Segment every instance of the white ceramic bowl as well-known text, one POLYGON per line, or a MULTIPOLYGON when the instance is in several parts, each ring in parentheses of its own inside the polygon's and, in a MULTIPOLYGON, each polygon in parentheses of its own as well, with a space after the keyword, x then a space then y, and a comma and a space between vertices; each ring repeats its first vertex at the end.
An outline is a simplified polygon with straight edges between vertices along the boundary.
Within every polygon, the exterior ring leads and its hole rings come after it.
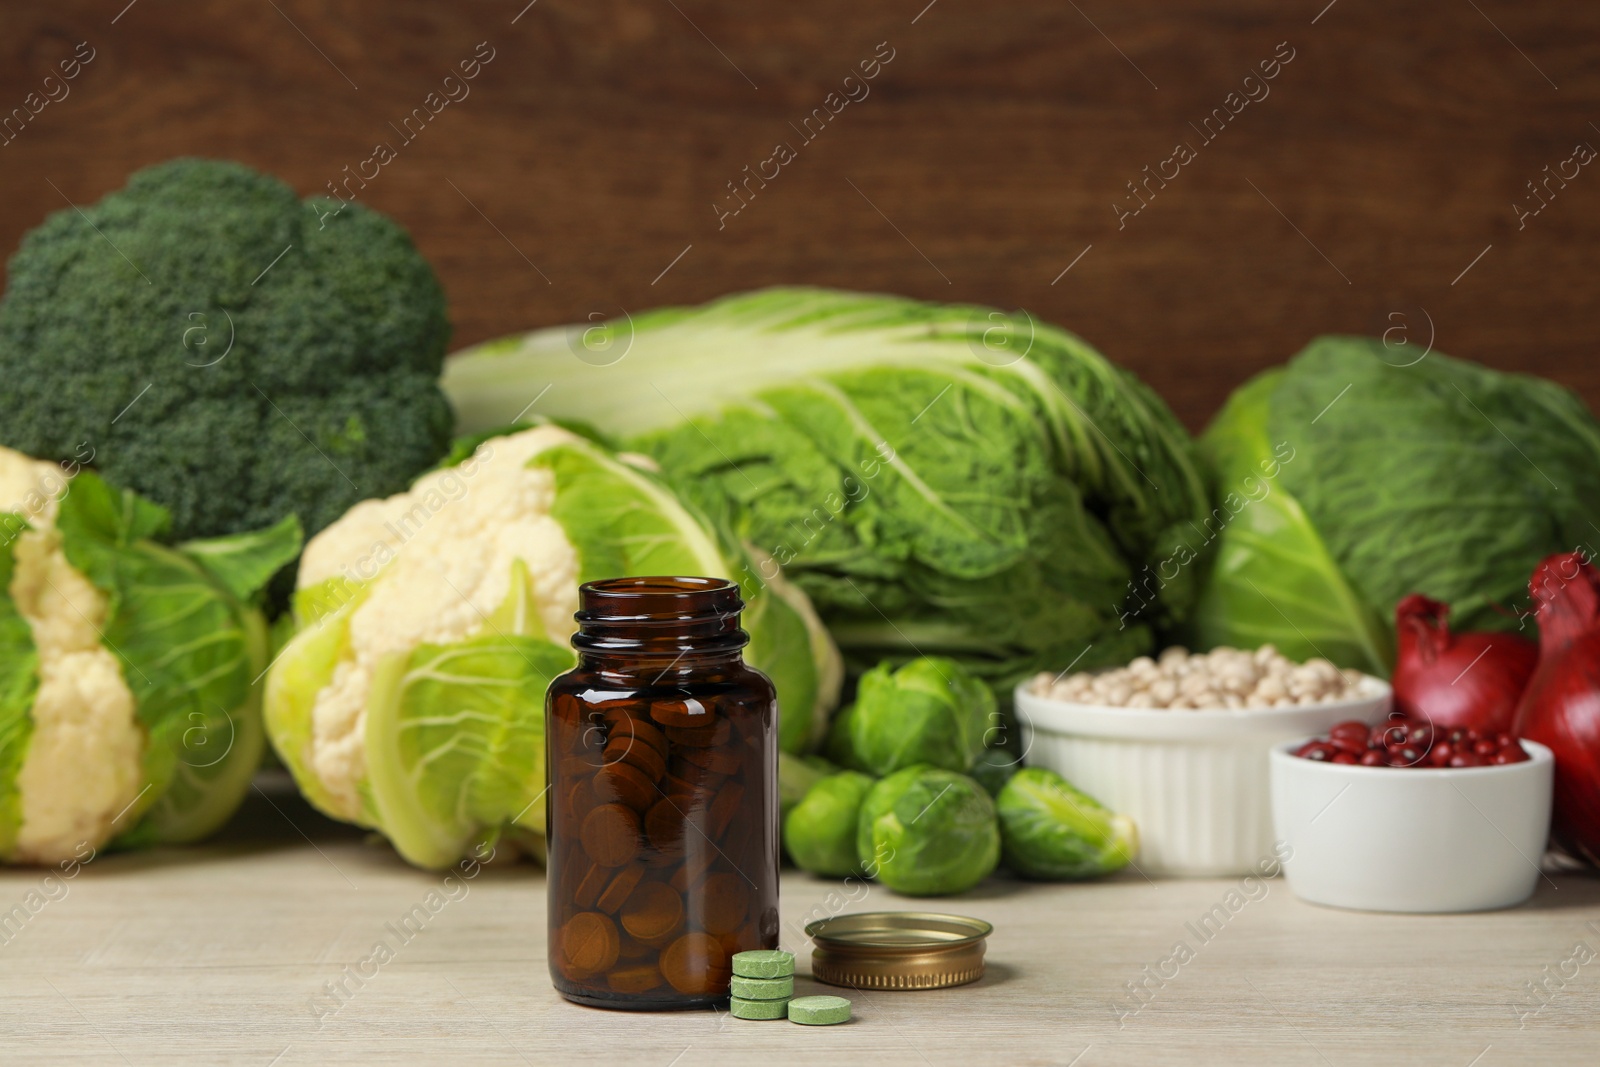
POLYGON ((1291 755, 1298 741, 1276 746, 1271 753, 1272 807, 1276 834, 1285 845, 1284 874, 1293 893, 1314 903, 1361 910, 1421 913, 1462 912, 1509 907, 1524 901, 1534 890, 1547 840, 1552 801, 1553 757, 1547 746, 1523 740, 1531 759, 1516 764, 1454 769, 1368 767, 1309 760, 1291 755))
POLYGON ((1275 744, 1323 732, 1336 723, 1354 718, 1371 724, 1388 715, 1393 692, 1385 681, 1367 676, 1355 698, 1314 705, 1258 709, 1142 709, 1079 704, 1039 696, 1018 685, 1014 701, 1023 734, 1027 764, 1052 769, 1107 806, 1136 820, 1141 850, 1134 861, 1145 874, 1188 877, 1260 874, 1262 862, 1274 858, 1267 754, 1275 744))

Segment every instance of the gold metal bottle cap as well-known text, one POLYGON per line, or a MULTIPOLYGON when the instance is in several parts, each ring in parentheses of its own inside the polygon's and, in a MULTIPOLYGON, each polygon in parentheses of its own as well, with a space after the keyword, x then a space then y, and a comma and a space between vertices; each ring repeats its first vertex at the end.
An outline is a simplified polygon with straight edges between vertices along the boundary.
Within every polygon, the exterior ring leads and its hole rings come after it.
POLYGON ((959 985, 978 980, 984 973, 985 940, 994 928, 986 921, 947 914, 912 912, 870 912, 836 916, 815 921, 807 925, 804 932, 813 939, 812 977, 821 982, 854 988, 889 990, 929 990, 959 985))

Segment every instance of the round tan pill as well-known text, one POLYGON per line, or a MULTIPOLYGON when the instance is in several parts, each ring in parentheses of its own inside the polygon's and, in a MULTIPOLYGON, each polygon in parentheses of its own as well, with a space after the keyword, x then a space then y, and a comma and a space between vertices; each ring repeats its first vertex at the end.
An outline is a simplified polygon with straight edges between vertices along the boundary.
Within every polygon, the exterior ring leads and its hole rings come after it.
POLYGON ((647 943, 660 943, 676 932, 683 922, 684 910, 682 897, 669 886, 661 882, 647 882, 637 886, 622 906, 620 920, 624 930, 639 941, 647 943))
POLYGON ((572 695, 562 694, 552 697, 551 717, 555 733, 553 751, 562 752, 574 751, 579 741, 584 725, 584 710, 580 701, 572 695))
POLYGON ((679 868, 668 880, 668 884, 677 891, 684 892, 690 887, 698 884, 701 878, 719 857, 709 844, 701 842, 704 847, 688 849, 686 840, 685 855, 679 868))
POLYGON ((646 992, 661 985, 664 979, 660 969, 653 963, 642 963, 616 968, 607 975, 607 984, 612 991, 620 993, 639 993, 646 992))
POLYGON ((569 977, 585 978, 613 967, 618 957, 619 941, 617 927, 610 918, 597 912, 582 912, 572 917, 561 929, 561 951, 569 977))
POLYGON ((665 773, 666 761, 662 753, 649 744, 633 736, 616 736, 609 741, 603 751, 603 759, 606 764, 625 762, 639 770, 652 782, 658 781, 665 773))
POLYGON ((726 776, 737 774, 742 769, 742 759, 738 752, 723 748, 700 748, 686 747, 680 750, 680 754, 685 761, 703 768, 715 774, 726 776))
POLYGON ((690 697, 681 700, 655 701, 650 706, 650 716, 655 722, 666 726, 697 727, 712 725, 715 720, 715 712, 713 708, 694 698, 690 697))
POLYGON ((658 727, 647 720, 628 715, 614 719, 611 724, 611 737, 614 741, 617 737, 631 737, 648 745, 664 758, 668 755, 669 749, 668 739, 658 727))
POLYGON ((568 784, 564 782, 556 806, 556 820, 563 833, 569 833, 575 836, 580 832, 582 819, 593 809, 597 802, 593 790, 593 779, 587 774, 568 784))
POLYGON ((706 790, 668 772, 658 784, 664 796, 672 799, 681 810, 687 810, 697 804, 704 802, 709 795, 706 790))
POLYGON ((726 718, 719 718, 714 724, 701 727, 689 727, 669 726, 665 728, 666 738, 674 744, 691 747, 714 747, 726 744, 732 736, 732 726, 726 718))
POLYGON ((581 838, 584 851, 594 863, 604 867, 620 867, 637 857, 640 847, 640 818, 636 811, 621 804, 609 803, 593 808, 582 821, 581 838))
POLYGON ((627 699, 612 699, 596 705, 599 717, 609 725, 614 725, 618 722, 638 717, 634 713, 637 705, 631 700, 627 699))
POLYGON ((591 754, 564 756, 557 765, 558 778, 569 782, 592 773, 596 769, 597 763, 591 754))
POLYGON ((657 950, 654 946, 647 945, 623 931, 620 934, 619 958, 625 960, 641 960, 648 957, 652 959, 656 956, 657 950))
POLYGON ((749 894, 754 891, 738 874, 720 872, 709 875, 698 891, 697 897, 700 908, 699 918, 706 932, 719 936, 737 931, 744 922, 749 910, 749 894))
MULTIPOLYGON (((624 867, 617 871, 603 892, 599 894, 596 905, 600 911, 609 914, 615 914, 627 900, 642 879, 646 869, 640 864, 635 863, 624 867)), ((600 870, 610 871, 603 868, 594 868, 600 870)))
POLYGON ((738 953, 761 948, 761 939, 755 923, 749 921, 735 931, 718 935, 717 939, 731 959, 738 953))
POLYGON ((594 778, 593 793, 600 802, 619 802, 636 811, 644 810, 661 797, 654 783, 632 763, 617 761, 608 763, 597 771, 594 778))
POLYGON ((752 863, 761 864, 766 862, 761 853, 762 846, 777 844, 766 840, 766 835, 761 831, 759 813, 745 805, 736 809, 731 822, 721 837, 721 847, 736 868, 752 863))
POLYGON ((610 880, 612 872, 610 868, 588 864, 587 870, 578 883, 572 898, 579 908, 587 910, 594 908, 603 890, 610 880))
POLYGON ((663 952, 660 959, 661 970, 668 983, 680 993, 693 994, 726 993, 731 975, 728 956, 720 943, 709 934, 697 931, 685 934, 672 942, 663 952))
POLYGON ((665 854, 682 854, 685 831, 685 811, 674 798, 668 797, 660 800, 649 809, 644 820, 644 828, 652 847, 665 854))
POLYGON ((668 777, 675 777, 702 791, 714 791, 726 777, 718 773, 684 759, 681 753, 698 750, 683 749, 668 762, 668 777))
POLYGON ((568 849, 564 849, 559 857, 552 855, 550 871, 557 872, 550 889, 558 901, 568 901, 574 898, 579 884, 592 865, 582 850, 581 845, 575 844, 568 849))
POLYGON ((711 836, 719 840, 728 829, 743 800, 745 791, 743 786, 736 782, 729 782, 720 789, 710 807, 709 814, 709 828, 711 836))

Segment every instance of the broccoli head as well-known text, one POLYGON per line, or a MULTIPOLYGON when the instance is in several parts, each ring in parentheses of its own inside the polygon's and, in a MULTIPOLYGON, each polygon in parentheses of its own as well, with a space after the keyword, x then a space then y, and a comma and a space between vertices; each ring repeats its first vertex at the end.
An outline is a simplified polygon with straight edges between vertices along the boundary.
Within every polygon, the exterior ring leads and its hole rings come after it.
POLYGON ((293 511, 310 534, 331 523, 359 500, 399 492, 446 452, 452 415, 437 383, 450 331, 443 292, 430 266, 397 223, 358 205, 318 197, 302 201, 281 181, 236 163, 182 159, 147 168, 93 206, 60 210, 27 235, 9 266, 9 285, 0 307, 0 443, 39 458, 92 463, 107 479, 169 507, 178 538, 209 537, 268 526, 293 511))

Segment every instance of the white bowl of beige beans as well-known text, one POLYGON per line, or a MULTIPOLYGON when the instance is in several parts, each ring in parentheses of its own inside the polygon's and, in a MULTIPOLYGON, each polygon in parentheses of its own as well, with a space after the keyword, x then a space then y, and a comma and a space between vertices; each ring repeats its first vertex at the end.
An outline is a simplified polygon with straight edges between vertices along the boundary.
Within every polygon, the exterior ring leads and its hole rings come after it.
POLYGON ((1125 667, 1074 674, 1041 674, 1017 686, 1014 696, 1028 764, 1053 769, 1108 807, 1131 816, 1138 826, 1142 848, 1134 863, 1148 876, 1198 877, 1255 874, 1284 858, 1272 835, 1268 752, 1276 745, 1322 733, 1337 722, 1356 718, 1371 724, 1389 714, 1393 693, 1385 681, 1317 659, 1298 664, 1267 645, 1255 651, 1221 648, 1202 654, 1171 647, 1155 658, 1140 657, 1125 667))

